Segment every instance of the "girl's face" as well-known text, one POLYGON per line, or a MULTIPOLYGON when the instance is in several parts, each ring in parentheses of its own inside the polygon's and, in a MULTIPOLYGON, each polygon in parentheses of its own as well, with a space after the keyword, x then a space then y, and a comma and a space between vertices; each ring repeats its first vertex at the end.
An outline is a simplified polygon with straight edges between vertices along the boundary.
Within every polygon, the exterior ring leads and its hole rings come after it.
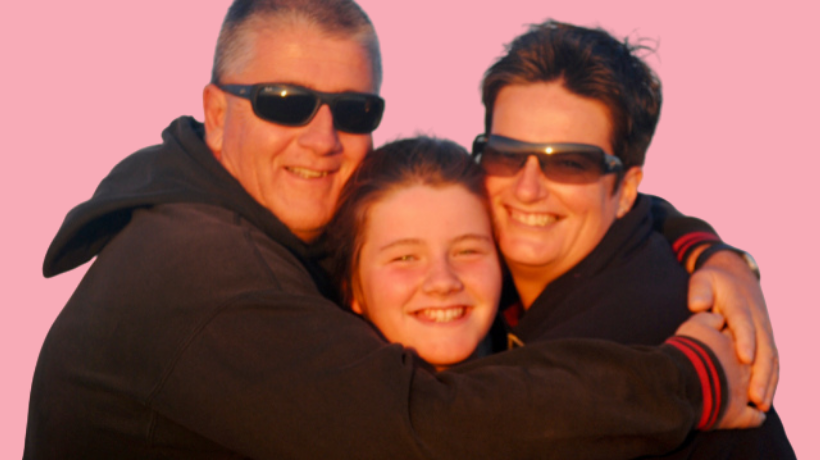
POLYGON ((501 288, 501 273, 488 214, 481 200, 462 186, 452 185, 438 188, 422 185, 416 185, 390 193, 370 207, 361 248, 352 309, 367 318, 378 327, 388 340, 415 349, 422 358, 440 369, 467 359, 488 332, 496 314, 501 288))

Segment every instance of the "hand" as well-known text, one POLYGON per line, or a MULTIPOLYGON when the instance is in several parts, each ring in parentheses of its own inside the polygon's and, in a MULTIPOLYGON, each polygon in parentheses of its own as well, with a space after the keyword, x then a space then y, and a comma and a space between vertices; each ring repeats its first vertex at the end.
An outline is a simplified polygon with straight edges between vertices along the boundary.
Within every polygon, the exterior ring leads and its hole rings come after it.
POLYGON ((765 420, 765 412, 748 405, 747 390, 751 373, 751 366, 747 363, 742 363, 738 359, 734 349, 734 343, 731 334, 728 330, 720 331, 724 325, 724 319, 721 315, 712 313, 698 313, 685 322, 678 329, 675 335, 681 335, 697 339, 710 348, 717 357, 722 367, 728 383, 728 402, 725 412, 714 428, 721 429, 753 428, 761 425, 765 420))
POLYGON ((779 378, 779 358, 773 335, 773 331, 759 282, 751 272, 745 262, 735 253, 728 251, 720 251, 711 256, 702 268, 694 273, 690 279, 689 296, 689 308, 694 312, 706 311, 710 309, 725 316, 728 326, 735 338, 738 358, 744 363, 753 363, 752 376, 748 393, 749 399, 761 410, 766 411, 770 409, 779 378))

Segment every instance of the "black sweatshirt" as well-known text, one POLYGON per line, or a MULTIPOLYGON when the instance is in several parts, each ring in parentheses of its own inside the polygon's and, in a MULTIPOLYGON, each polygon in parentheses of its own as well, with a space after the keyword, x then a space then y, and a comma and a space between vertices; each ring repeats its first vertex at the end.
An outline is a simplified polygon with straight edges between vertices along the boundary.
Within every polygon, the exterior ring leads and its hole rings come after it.
POLYGON ((566 340, 501 353, 437 373, 400 345, 386 344, 369 324, 323 297, 330 293, 326 276, 314 263, 315 253, 258 203, 218 163, 203 141, 203 125, 183 116, 163 132, 163 144, 137 152, 115 167, 90 200, 71 210, 48 252, 43 272, 51 277, 97 257, 46 337, 33 379, 24 459, 247 458, 626 458, 667 451, 680 444, 701 418, 704 398, 713 397, 692 364, 710 364, 709 357, 691 358, 672 345, 637 349, 598 341, 566 340))
MULTIPOLYGON (((549 284, 519 319, 507 313, 506 317, 517 324, 510 331, 519 341, 528 344, 564 338, 590 338, 610 340, 623 344, 656 345, 663 343, 691 314, 687 308, 688 274, 678 262, 669 245, 660 235, 652 231, 653 221, 648 197, 640 195, 632 210, 613 224, 597 247, 573 268, 549 284)), ((776 411, 771 410, 763 427, 755 429, 693 433, 682 446, 673 453, 659 458, 674 459, 696 458, 701 459, 785 459, 796 458, 776 411)))

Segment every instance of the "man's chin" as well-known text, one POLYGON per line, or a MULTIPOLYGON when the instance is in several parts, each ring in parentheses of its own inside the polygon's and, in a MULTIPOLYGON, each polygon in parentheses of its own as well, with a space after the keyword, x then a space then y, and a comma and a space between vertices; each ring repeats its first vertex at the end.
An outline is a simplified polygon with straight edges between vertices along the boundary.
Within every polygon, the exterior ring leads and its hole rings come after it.
POLYGON ((295 219, 291 216, 289 219, 287 215, 284 219, 281 215, 274 212, 277 217, 293 234, 303 241, 309 243, 313 241, 321 235, 329 219, 295 219))
POLYGON ((322 233, 324 229, 324 226, 319 227, 295 228, 289 226, 289 228, 293 234, 297 236, 301 240, 307 243, 310 243, 316 240, 322 233))

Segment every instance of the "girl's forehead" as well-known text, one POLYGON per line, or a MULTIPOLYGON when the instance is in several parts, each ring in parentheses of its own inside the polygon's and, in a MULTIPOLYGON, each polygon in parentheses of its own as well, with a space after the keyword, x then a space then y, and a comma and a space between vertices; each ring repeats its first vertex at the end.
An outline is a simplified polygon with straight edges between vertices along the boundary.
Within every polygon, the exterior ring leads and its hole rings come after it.
POLYGON ((371 243, 378 246, 401 239, 425 241, 436 240, 452 240, 463 234, 491 235, 490 218, 486 207, 481 199, 461 185, 434 186, 419 184, 394 190, 370 206, 365 230, 366 238, 365 244, 371 243))

